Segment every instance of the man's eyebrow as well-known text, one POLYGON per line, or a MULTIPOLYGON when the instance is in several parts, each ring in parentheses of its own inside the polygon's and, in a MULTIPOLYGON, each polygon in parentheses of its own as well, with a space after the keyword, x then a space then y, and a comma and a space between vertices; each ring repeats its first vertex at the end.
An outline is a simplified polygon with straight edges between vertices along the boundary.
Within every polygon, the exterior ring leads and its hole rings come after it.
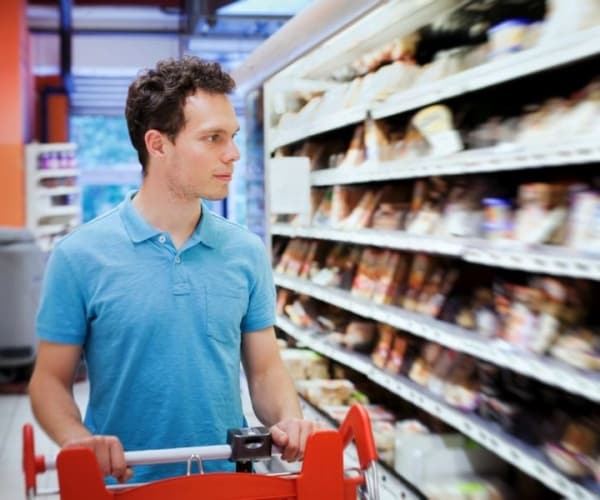
MULTIPOLYGON (((198 132, 202 134, 213 133, 224 133, 228 135, 229 131, 223 128, 216 127, 218 128, 212 128, 202 129, 198 131, 198 132)), ((233 134, 237 134, 240 130, 240 126, 239 126, 234 130, 233 134)))

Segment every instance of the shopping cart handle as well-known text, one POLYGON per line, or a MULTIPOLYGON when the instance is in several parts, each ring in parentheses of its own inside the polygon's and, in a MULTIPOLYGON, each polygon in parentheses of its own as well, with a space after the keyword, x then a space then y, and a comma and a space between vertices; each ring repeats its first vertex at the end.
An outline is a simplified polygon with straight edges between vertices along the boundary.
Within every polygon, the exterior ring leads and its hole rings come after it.
POLYGON ((372 429, 369 415, 365 407, 359 404, 353 404, 350 409, 339 429, 344 448, 354 439, 355 444, 361 469, 366 470, 371 463, 378 460, 378 456, 373 437, 372 429))
POLYGON ((29 495, 34 494, 37 490, 37 483, 36 478, 37 474, 47 471, 44 455, 35 455, 34 438, 33 426, 29 424, 24 424, 22 432, 23 443, 22 454, 22 463, 25 479, 26 494, 29 495))
MULTIPOLYGON (((176 463, 177 462, 185 462, 191 457, 197 460, 230 460, 236 462, 252 461, 270 458, 273 453, 281 453, 281 448, 272 445, 270 433, 263 432, 257 436, 255 429, 265 429, 263 428, 252 428, 250 429, 236 429, 231 431, 230 444, 143 450, 139 451, 128 451, 124 453, 125 461, 128 466, 176 463)), ((33 428, 29 423, 23 427, 23 468, 26 473, 26 478, 32 477, 30 484, 34 487, 35 474, 56 469, 56 458, 39 455, 35 455, 34 447, 33 428)))
MULTIPOLYGON (((173 497, 182 500, 194 500, 200 497, 231 499, 239 499, 240 490, 244 492, 244 498, 259 500, 277 498, 308 500, 319 498, 352 500, 356 498, 358 488, 364 488, 372 494, 369 498, 378 499, 376 467, 377 456, 367 411, 361 405, 353 405, 339 430, 319 430, 308 437, 301 472, 279 477, 262 474, 243 474, 221 473, 195 474, 161 480, 145 484, 126 486, 124 490, 116 492, 107 488, 93 450, 86 448, 70 448, 61 450, 55 461, 35 454, 33 427, 27 423, 23 428, 23 465, 27 498, 35 498, 37 493, 36 474, 57 468, 61 500, 109 500, 118 497, 124 500, 155 500, 173 497), (343 450, 354 439, 361 468, 358 475, 345 473, 343 465, 343 450)), ((145 463, 150 458, 153 462, 166 460, 165 452, 186 455, 188 460, 205 459, 209 453, 213 458, 231 456, 231 446, 226 445, 217 446, 126 452, 127 462, 145 463)), ((252 435, 248 443, 252 449, 257 443, 252 435)))

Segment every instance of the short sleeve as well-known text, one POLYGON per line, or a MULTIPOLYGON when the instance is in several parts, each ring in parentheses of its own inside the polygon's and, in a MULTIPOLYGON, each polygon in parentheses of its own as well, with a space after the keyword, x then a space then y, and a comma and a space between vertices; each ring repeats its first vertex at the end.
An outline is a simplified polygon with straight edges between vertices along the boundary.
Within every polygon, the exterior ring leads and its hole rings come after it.
POLYGON ((77 279, 76 269, 71 266, 66 254, 59 244, 52 252, 48 261, 45 272, 36 323, 36 331, 39 338, 44 340, 61 343, 83 345, 87 331, 86 310, 85 301, 77 279))
POLYGON ((241 323, 241 327, 242 333, 256 331, 275 325, 275 300, 276 295, 271 266, 264 245, 260 239, 256 237, 256 244, 253 248, 253 277, 250 292, 247 312, 241 323))

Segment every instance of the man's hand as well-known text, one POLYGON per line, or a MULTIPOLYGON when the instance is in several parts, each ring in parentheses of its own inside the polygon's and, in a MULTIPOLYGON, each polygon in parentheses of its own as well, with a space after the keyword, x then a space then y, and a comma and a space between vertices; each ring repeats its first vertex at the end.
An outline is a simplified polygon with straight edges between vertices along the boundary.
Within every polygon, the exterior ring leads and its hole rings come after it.
POLYGON ((296 418, 282 420, 270 428, 273 442, 277 446, 282 449, 282 458, 289 462, 299 461, 303 459, 307 439, 310 434, 317 430, 325 428, 320 423, 296 418))
POLYGON ((62 448, 79 447, 91 448, 94 452, 101 469, 105 476, 111 476, 118 480, 122 484, 132 477, 133 471, 127 466, 122 445, 119 439, 114 436, 89 436, 81 438, 75 439, 67 441, 62 448))

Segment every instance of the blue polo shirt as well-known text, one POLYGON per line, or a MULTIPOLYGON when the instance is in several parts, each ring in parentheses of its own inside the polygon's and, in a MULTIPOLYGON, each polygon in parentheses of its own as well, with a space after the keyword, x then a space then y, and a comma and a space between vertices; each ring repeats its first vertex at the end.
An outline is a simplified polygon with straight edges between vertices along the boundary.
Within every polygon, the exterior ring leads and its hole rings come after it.
MULTIPOLYGON (((167 233, 162 233, 145 222, 137 212, 129 196, 117 208, 75 230, 56 245, 48 262, 37 320, 38 337, 48 341, 83 346, 90 378, 90 396, 84 423, 93 434, 118 435, 126 450, 150 449, 221 444, 225 442, 227 429, 244 426, 240 394, 240 351, 241 335, 274 325, 275 291, 270 267, 263 242, 247 230, 216 215, 203 204, 201 220, 194 233, 181 249, 176 249, 167 233)), ((185 473, 185 464, 136 467, 134 481, 145 481, 185 473)), ((204 465, 206 470, 232 469, 230 462, 209 462, 204 465)))

